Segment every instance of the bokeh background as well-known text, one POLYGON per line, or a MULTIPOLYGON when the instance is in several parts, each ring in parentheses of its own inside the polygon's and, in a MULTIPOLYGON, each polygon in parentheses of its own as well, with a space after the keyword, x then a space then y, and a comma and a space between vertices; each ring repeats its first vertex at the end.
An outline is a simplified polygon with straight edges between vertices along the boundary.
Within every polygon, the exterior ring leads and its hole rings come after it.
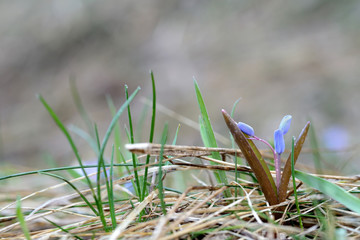
MULTIPOLYGON (((103 135, 111 119, 105 96, 110 95, 118 107, 124 100, 124 84, 128 85, 131 93, 138 85, 143 89, 132 105, 135 122, 144 110, 144 99, 151 98, 150 68, 154 71, 157 87, 158 103, 184 117, 197 122, 199 115, 194 88, 193 77, 197 79, 206 103, 215 130, 227 138, 228 133, 220 112, 222 107, 230 111, 234 102, 241 98, 235 113, 236 120, 250 123, 255 129, 257 135, 269 140, 284 114, 293 114, 293 120, 290 135, 297 135, 307 120, 311 119, 317 134, 320 147, 335 150, 351 147, 351 151, 335 153, 335 157, 323 157, 324 167, 330 171, 338 170, 346 174, 357 174, 360 169, 358 155, 360 108, 360 2, 327 0, 279 1, 251 0, 237 1, 197 0, 123 0, 119 1, 43 0, 8 0, 0 2, 0 150, 1 164, 30 169, 45 167, 49 155, 60 165, 67 165, 74 160, 69 144, 36 97, 37 93, 41 93, 65 123, 84 127, 71 96, 69 78, 75 78, 85 107, 103 135)), ((172 137, 177 126, 182 123, 177 143, 188 145, 201 145, 200 133, 178 119, 159 109, 156 138, 158 142, 164 122, 169 122, 172 137)), ((76 137, 82 156, 91 158, 90 150, 81 139, 76 137)), ((147 139, 148 131, 145 124, 142 141, 147 139)), ((219 141, 219 145, 228 146, 226 142, 219 141)), ((126 118, 121 118, 122 127, 126 122, 126 118)), ((304 163, 313 161, 310 156, 304 163)))

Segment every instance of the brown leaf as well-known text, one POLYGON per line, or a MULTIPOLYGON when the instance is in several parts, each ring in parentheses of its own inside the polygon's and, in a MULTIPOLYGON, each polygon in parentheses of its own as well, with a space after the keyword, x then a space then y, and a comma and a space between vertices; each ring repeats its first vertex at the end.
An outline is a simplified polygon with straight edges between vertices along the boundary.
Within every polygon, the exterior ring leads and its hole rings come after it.
MULTIPOLYGON (((288 185, 290 180, 291 174, 291 154, 290 154, 286 162, 284 169, 282 173, 282 176, 279 188, 279 202, 281 202, 285 201, 287 195, 288 185)), ((294 164, 296 164, 296 162, 300 153, 305 140, 310 126, 310 122, 307 122, 307 123, 301 132, 295 144, 294 149, 294 164)))
POLYGON ((238 127, 237 124, 225 110, 222 110, 223 116, 228 127, 233 136, 235 141, 243 153, 245 158, 249 164, 255 175, 264 194, 268 202, 272 205, 278 204, 277 195, 272 186, 269 180, 265 171, 256 155, 250 145, 248 141, 244 135, 238 127))

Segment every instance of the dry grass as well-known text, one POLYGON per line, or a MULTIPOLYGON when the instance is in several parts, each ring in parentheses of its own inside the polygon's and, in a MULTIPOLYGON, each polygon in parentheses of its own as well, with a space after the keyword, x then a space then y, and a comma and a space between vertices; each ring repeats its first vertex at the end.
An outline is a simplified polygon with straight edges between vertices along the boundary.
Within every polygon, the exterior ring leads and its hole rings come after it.
MULTIPOLYGON (((167 215, 162 213, 157 189, 151 191, 149 195, 140 203, 133 194, 126 200, 116 201, 117 227, 111 232, 105 232, 101 223, 83 203, 77 194, 65 194, 62 190, 66 183, 58 184, 39 191, 13 192, 7 192, 1 194, 0 225, 0 239, 25 239, 15 213, 16 209, 14 199, 15 195, 23 195, 23 206, 33 206, 22 208, 32 239, 72 239, 76 236, 83 239, 168 239, 296 239, 307 238, 334 239, 336 228, 346 229, 348 239, 360 239, 360 215, 348 210, 342 205, 328 198, 314 189, 310 189, 298 182, 298 191, 303 229, 299 226, 299 217, 296 210, 294 197, 290 194, 286 201, 276 206, 269 206, 259 189, 259 185, 242 179, 240 183, 232 182, 227 186, 195 186, 187 188, 183 193, 169 191, 165 191, 164 198, 167 208, 167 215), (285 210, 281 218, 275 219, 272 211, 280 206, 285 210), (71 233, 65 232, 46 221, 45 217, 66 229, 71 233), (227 189, 231 189, 233 197, 225 199, 222 193, 227 189)), ((234 167, 232 163, 222 162, 217 166, 205 164, 194 164, 182 158, 191 156, 210 161, 215 160, 204 156, 212 149, 193 147, 173 147, 165 150, 164 154, 174 156, 165 160, 172 162, 162 168, 165 173, 184 171, 195 169, 199 171, 207 171, 215 169, 221 169, 229 172, 228 176, 233 175, 234 167)), ((360 188, 360 180, 359 176, 351 177, 320 175, 347 190, 352 191, 360 188)), ((154 155, 158 154, 159 145, 132 145, 127 147, 135 152, 154 155)), ((115 180, 115 191, 131 193, 121 185, 131 180, 133 175, 115 180)), ((216 149, 225 156, 233 154, 235 150, 227 149, 216 149)), ((149 167, 150 178, 158 172, 158 167, 153 166, 149 167)), ((238 166, 238 171, 251 172, 247 166, 238 166)), ((90 192, 87 188, 81 192, 89 196, 90 192)), ((71 180, 73 183, 80 182, 81 178, 71 180)), ((109 217, 108 224, 112 225, 109 217)), ((139 171, 140 176, 144 173, 139 171)))

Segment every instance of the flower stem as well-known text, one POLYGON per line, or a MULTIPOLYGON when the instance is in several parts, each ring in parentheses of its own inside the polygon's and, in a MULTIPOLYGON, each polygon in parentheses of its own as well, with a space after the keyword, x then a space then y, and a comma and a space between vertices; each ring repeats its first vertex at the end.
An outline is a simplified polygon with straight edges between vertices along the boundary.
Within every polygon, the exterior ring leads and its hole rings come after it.
POLYGON ((265 144, 271 149, 273 153, 275 166, 276 178, 276 185, 278 192, 279 190, 281 175, 281 170, 280 172, 281 167, 280 154, 277 154, 273 147, 272 147, 270 143, 267 142, 267 141, 256 136, 253 136, 247 139, 252 140, 257 140, 265 144))
POLYGON ((276 153, 274 149, 271 145, 271 144, 267 142, 267 141, 256 136, 254 136, 250 138, 247 139, 252 140, 257 140, 265 144, 272 150, 274 157, 274 162, 276 158, 276 153))
POLYGON ((276 177, 276 181, 277 191, 279 192, 280 181, 281 177, 281 173, 280 168, 281 170, 280 162, 281 164, 281 158, 280 154, 276 154, 276 158, 274 159, 275 165, 276 177))

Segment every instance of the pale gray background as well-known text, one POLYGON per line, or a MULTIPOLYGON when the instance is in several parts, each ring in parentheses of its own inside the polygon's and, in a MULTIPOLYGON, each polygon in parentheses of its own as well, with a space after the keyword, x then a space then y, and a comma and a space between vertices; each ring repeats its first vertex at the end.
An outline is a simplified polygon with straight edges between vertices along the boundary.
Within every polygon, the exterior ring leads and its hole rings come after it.
MULTIPOLYGON (((287 141, 289 144, 291 135, 296 135, 309 118, 313 119, 322 147, 329 140, 341 140, 335 143, 337 147, 355 146, 359 143, 360 95, 360 1, 305 0, 301 1, 267 1, 263 0, 229 1, 152 0, 134 1, 130 0, 112 1, 49 0, 0 1, 0 149, 1 161, 17 165, 45 167, 43 154, 51 154, 61 166, 73 162, 73 156, 67 142, 36 98, 36 93, 42 94, 66 124, 74 124, 84 127, 72 101, 68 81, 70 76, 75 76, 86 108, 91 116, 98 124, 102 137, 111 119, 104 96, 110 94, 119 107, 124 100, 123 85, 128 84, 131 92, 139 85, 143 89, 133 104, 134 120, 138 119, 143 108, 142 98, 151 96, 149 68, 155 72, 159 103, 196 122, 199 115, 193 84, 193 75, 198 80, 215 130, 227 137, 228 133, 220 112, 221 107, 230 111, 233 103, 241 97, 236 113, 236 119, 251 124, 260 138, 271 139, 273 132, 284 114, 293 114, 293 120, 287 141), (334 137, 324 137, 333 127, 337 132, 334 137)), ((348 160, 353 162, 343 170, 347 173, 356 173, 352 166, 357 166, 359 162, 356 151, 341 156, 326 165, 331 170, 341 169, 348 160)), ((182 123, 178 144, 201 145, 199 133, 182 123)), ((179 121, 158 111, 157 142, 164 122, 169 122, 172 136, 179 121)), ((93 156, 83 142, 76 137, 82 154, 85 158, 93 156)), ((143 142, 147 139, 148 132, 145 128, 143 142)))

